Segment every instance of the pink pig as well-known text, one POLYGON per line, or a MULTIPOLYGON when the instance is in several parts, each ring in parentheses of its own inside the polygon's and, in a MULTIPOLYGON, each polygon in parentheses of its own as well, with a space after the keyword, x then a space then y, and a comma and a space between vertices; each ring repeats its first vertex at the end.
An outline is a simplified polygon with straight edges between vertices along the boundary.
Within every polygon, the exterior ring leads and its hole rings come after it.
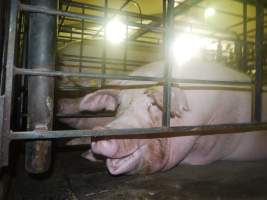
MULTIPOLYGON (((107 158, 106 162, 109 172, 114 175, 121 174, 150 173, 167 170, 179 164, 188 164, 201 165, 210 163, 219 160, 235 160, 239 161, 264 159, 267 158, 267 131, 257 131, 245 133, 198 136, 168 137, 152 138, 130 138, 128 135, 123 138, 99 138, 91 143, 92 152, 105 156, 107 158)), ((201 125, 233 123, 245 123, 251 121, 251 92, 247 90, 242 90, 199 88, 191 88, 181 84, 181 88, 172 87, 171 122, 171 126, 201 125)), ((118 90, 102 90, 86 95, 80 102, 79 109, 92 111, 101 110, 114 110, 118 105, 118 110, 115 119, 103 126, 96 125, 96 129, 148 128, 161 126, 162 110, 162 88, 154 88, 152 89, 133 89, 117 91, 118 90)), ((250 79, 246 75, 224 66, 213 63, 203 63, 196 61, 192 61, 183 66, 176 66, 172 73, 174 78, 229 81, 247 81, 250 79)), ((155 76, 161 76, 163 73, 163 62, 157 62, 144 66, 130 75, 155 76)), ((267 107, 264 103, 262 106, 262 118, 265 122, 267 118, 267 107)), ((121 81, 121 84, 137 84, 133 81, 121 81)), ((263 97, 263 103, 267 101, 267 96, 264 92, 263 97)))

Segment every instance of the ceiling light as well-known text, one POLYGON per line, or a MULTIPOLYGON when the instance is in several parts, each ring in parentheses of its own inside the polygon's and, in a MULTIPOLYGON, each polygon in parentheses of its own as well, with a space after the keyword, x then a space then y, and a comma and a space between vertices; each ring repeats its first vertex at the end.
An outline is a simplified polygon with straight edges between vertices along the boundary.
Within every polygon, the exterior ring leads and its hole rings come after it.
POLYGON ((115 18, 113 19, 107 23, 106 28, 106 36, 107 40, 111 42, 112 43, 116 44, 120 43, 125 40, 127 32, 127 26, 121 21, 117 18, 115 18))
POLYGON ((204 14, 206 19, 207 18, 215 15, 216 11, 214 8, 208 7, 210 8, 206 8, 204 14))

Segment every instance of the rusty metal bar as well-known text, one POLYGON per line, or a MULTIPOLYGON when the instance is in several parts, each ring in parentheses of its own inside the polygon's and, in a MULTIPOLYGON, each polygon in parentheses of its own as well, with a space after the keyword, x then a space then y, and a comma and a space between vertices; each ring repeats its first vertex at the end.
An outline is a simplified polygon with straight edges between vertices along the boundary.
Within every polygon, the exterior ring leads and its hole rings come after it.
MULTIPOLYGON (((30 13, 29 18, 29 31, 28 54, 28 67, 32 69, 49 71, 53 71, 55 67, 56 21, 57 17, 41 13, 30 13)), ((28 122, 30 130, 52 130, 53 120, 54 78, 50 77, 36 76, 31 76, 28 80, 28 122)), ((33 173, 43 173, 49 169, 51 161, 51 148, 52 144, 51 141, 35 141, 33 142, 26 142, 25 167, 28 172, 33 173)), ((31 4, 41 6, 45 9, 51 8, 53 9, 57 7, 57 1, 51 0, 30 0, 31 4)))

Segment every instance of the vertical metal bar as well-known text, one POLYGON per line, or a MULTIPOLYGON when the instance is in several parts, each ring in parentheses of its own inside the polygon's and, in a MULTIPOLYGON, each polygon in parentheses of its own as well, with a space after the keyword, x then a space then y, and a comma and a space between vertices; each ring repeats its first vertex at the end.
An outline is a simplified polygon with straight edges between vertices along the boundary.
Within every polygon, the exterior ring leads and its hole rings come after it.
POLYGON ((245 72, 247 69, 247 54, 248 50, 247 45, 247 0, 243 0, 243 55, 242 64, 242 68, 245 72))
POLYGON ((129 39, 128 34, 129 36, 128 27, 129 29, 128 24, 128 17, 126 17, 126 38, 124 46, 124 50, 123 61, 123 71, 126 72, 127 70, 127 64, 128 48, 128 37, 129 39))
MULTIPOLYGON (((106 60, 107 54, 106 56, 107 52, 107 35, 106 28, 108 17, 108 0, 105 0, 104 11, 104 17, 105 21, 104 26, 104 34, 103 45, 102 58, 102 62, 101 73, 104 74, 106 73, 106 60)), ((101 79, 101 85, 99 86, 103 87, 105 84, 105 79, 101 79)))
POLYGON ((241 59, 242 51, 241 42, 239 39, 235 41, 235 48, 236 62, 237 63, 236 67, 239 69, 241 69, 242 63, 241 59))
POLYGON ((255 40, 256 62, 256 72, 255 85, 254 104, 255 109, 254 116, 254 121, 259 122, 261 121, 261 110, 262 104, 261 106, 262 100, 261 98, 262 96, 261 92, 262 88, 262 81, 263 61, 263 43, 264 27, 263 29, 264 21, 264 10, 263 1, 259 0, 256 0, 256 36, 255 40))
MULTIPOLYGON (((83 57, 84 43, 84 19, 82 19, 81 28, 81 38, 80 49, 80 53, 79 68, 79 72, 83 71, 82 70, 82 61, 83 57)), ((85 14, 85 9, 83 5, 82 8, 82 14, 85 14)))
POLYGON ((17 5, 17 0, 12 0, 10 6, 10 14, 8 32, 7 56, 6 69, 6 70, 5 93, 3 119, 3 125, 0 136, 0 167, 8 165, 9 157, 9 144, 10 122, 11 114, 12 94, 14 74, 13 68, 14 64, 15 41, 16 33, 16 29, 17 5))
MULTIPOLYGON (((2 0, 0 0, 0 62, 2 63, 3 53, 4 37, 4 23, 5 25, 4 20, 4 1, 2 0)), ((0 73, 2 69, 2 64, 1 64, 0 68, 1 66, 0 73)))
MULTIPOLYGON (((64 23, 65 17, 66 16, 62 16, 59 21, 58 31, 58 35, 60 31, 61 32, 62 31, 62 27, 64 23)), ((68 1, 66 6, 65 11, 66 12, 69 10, 71 1, 68 1)), ((64 1, 60 2, 62 3, 59 2, 59 5, 61 5, 60 11, 62 9, 64 1)))
POLYGON ((163 18, 162 23, 165 28, 166 20, 166 16, 167 4, 167 0, 162 0, 163 6, 162 10, 163 8, 162 13, 163 11, 162 18, 163 18))
MULTIPOLYGON (((56 17, 50 15, 38 13, 30 13, 29 20, 28 67, 34 69, 38 69, 44 71, 53 71, 55 68, 55 59, 56 17)), ((29 77, 28 88, 28 128, 31 130, 52 130, 53 114, 54 81, 54 78, 37 76, 35 77, 29 77)), ((28 172, 33 173, 41 173, 46 171, 49 169, 51 160, 51 141, 35 141, 26 143, 26 157, 25 166, 28 172)), ((57 1, 53 0, 31 0, 30 4, 41 6, 45 8, 56 9, 57 5, 57 1)))
POLYGON ((173 39, 174 11, 173 13, 174 4, 174 0, 168 0, 167 7, 166 19, 165 28, 165 64, 164 77, 164 81, 163 110, 163 116, 162 123, 163 127, 170 127, 170 120, 171 90, 171 74, 173 62, 173 54, 171 51, 171 47, 173 39))

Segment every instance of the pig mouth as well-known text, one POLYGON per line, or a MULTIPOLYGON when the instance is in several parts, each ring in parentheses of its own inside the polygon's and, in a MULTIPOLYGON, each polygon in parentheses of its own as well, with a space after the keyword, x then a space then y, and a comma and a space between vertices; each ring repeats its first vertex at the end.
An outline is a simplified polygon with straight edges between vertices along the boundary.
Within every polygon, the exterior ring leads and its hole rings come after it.
POLYGON ((137 149, 137 150, 130 154, 121 158, 107 158, 107 165, 108 169, 111 174, 116 175, 124 173, 131 173, 129 172, 134 171, 138 168, 137 166, 139 165, 141 157, 141 149, 137 149))

